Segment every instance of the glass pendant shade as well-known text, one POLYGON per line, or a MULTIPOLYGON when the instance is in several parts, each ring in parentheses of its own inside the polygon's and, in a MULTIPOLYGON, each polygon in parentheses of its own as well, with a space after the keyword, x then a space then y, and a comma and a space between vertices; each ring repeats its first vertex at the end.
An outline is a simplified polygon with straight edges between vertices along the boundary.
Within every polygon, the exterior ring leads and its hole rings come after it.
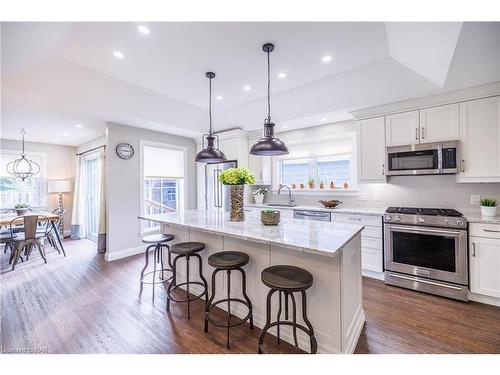
POLYGON ((271 120, 270 90, 270 54, 274 49, 274 45, 270 43, 263 44, 263 51, 267 53, 267 99, 268 115, 264 123, 264 137, 251 147, 250 154, 262 156, 275 156, 289 154, 289 151, 284 142, 274 136, 274 129, 275 125, 271 120))
POLYGON ((195 162, 206 163, 216 163, 225 162, 227 159, 223 152, 218 149, 218 137, 217 140, 217 147, 215 147, 214 142, 216 140, 216 136, 213 135, 212 124, 212 110, 211 106, 212 100, 212 80, 215 76, 215 73, 211 72, 207 72, 205 77, 209 78, 209 133, 202 136, 202 145, 203 149, 199 152, 197 154, 195 158, 195 162), (205 137, 207 141, 207 145, 205 148, 205 137))

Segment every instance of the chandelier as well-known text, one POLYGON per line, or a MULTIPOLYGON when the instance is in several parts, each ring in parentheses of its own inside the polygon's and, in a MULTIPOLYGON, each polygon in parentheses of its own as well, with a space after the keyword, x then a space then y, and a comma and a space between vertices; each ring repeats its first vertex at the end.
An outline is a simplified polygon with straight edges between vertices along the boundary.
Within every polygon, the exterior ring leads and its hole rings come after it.
POLYGON ((25 152, 24 139, 26 132, 24 128, 21 130, 22 138, 22 147, 21 158, 15 160, 8 163, 6 167, 8 173, 14 176, 19 178, 23 181, 27 178, 29 178, 39 173, 40 171, 40 166, 32 160, 26 158, 25 152))

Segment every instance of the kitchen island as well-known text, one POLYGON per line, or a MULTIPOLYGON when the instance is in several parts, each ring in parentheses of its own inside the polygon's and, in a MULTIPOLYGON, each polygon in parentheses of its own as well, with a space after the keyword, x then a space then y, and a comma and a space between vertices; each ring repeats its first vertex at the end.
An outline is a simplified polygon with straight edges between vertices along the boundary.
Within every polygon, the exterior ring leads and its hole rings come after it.
MULTIPOLYGON (((265 306, 268 289, 261 281, 261 271, 271 265, 286 264, 299 266, 309 271, 314 276, 314 284, 307 292, 307 303, 308 317, 313 326, 320 353, 353 353, 364 323, 364 313, 362 307, 361 278, 361 232, 364 226, 351 224, 308 221, 293 219, 282 220, 278 226, 266 226, 261 224, 259 211, 247 212, 245 222, 232 222, 228 220, 228 214, 220 211, 188 210, 177 213, 170 213, 140 216, 139 219, 160 223, 163 233, 175 234, 175 238, 170 244, 187 241, 198 241, 207 244, 205 249, 202 253, 204 276, 210 284, 212 269, 207 262, 208 256, 216 252, 234 250, 247 253, 250 258, 249 264, 244 267, 247 275, 247 292, 253 304, 254 324, 261 329, 265 323, 265 306)), ((241 297, 241 281, 237 272, 231 282, 232 296, 241 297)), ((225 277, 218 275, 217 282, 217 299, 226 295, 225 277)), ((235 303, 230 307, 233 314, 243 318, 248 311, 243 307, 235 303)), ((281 327, 281 338, 293 344, 291 327, 281 327)), ((299 331, 299 346, 305 350, 309 349, 309 339, 299 331)), ((178 266, 178 282, 184 282, 185 266, 181 262, 178 266)), ((297 301, 297 321, 302 325, 300 295, 296 295, 297 301)), ((278 305, 276 294, 273 299, 273 315, 275 321, 278 305)), ((192 259, 192 269, 196 269, 196 259, 192 259)), ((191 278, 196 281, 196 273, 193 272, 191 278)), ((225 303, 218 306, 225 309, 225 303)), ((193 293, 199 292, 194 286, 193 293)), ((268 331, 275 334, 274 328, 268 331)))

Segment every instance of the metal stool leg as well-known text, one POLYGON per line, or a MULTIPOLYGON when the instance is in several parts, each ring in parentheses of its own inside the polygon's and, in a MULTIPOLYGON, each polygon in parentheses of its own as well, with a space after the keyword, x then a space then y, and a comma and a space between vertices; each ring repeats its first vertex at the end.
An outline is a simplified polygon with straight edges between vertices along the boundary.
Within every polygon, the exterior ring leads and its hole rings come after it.
MULTIPOLYGON (((280 290, 278 295, 279 301, 279 305, 277 315, 277 321, 279 322, 281 317, 282 305, 282 293, 280 290)), ((280 327, 279 323, 276 327, 277 331, 277 344, 280 344, 280 327)))
POLYGON ((156 245, 151 245, 147 247, 145 253, 145 265, 141 271, 140 278, 140 294, 142 293, 143 289, 143 281, 144 273, 148 266, 149 262, 149 252, 150 248, 154 247, 156 245))
POLYGON ((262 351, 261 346, 263 343, 265 335, 267 331, 270 327, 271 321, 271 299, 272 295, 277 291, 274 289, 270 289, 267 296, 266 305, 266 323, 261 332, 258 343, 258 354, 262 354, 262 351))
POLYGON ((152 290, 152 300, 154 303, 155 295, 155 287, 156 271, 157 259, 158 245, 155 245, 154 251, 153 262, 153 271, 152 290))
POLYGON ((227 330, 227 348, 229 349, 229 327, 231 320, 231 310, 230 301, 231 281, 231 270, 227 269, 227 299, 228 297, 227 306, 227 321, 228 325, 227 330))
POLYGON ((315 354, 317 351, 317 342, 314 333, 313 327, 307 317, 307 308, 306 297, 306 293, 305 291, 301 291, 302 299, 302 306, 303 320, 309 330, 310 336, 310 338, 311 354, 315 354))
POLYGON ((247 302, 250 313, 250 328, 252 329, 254 328, 253 323, 253 309, 252 304, 246 292, 246 274, 242 268, 238 268, 242 275, 242 292, 243 296, 246 301, 247 302))
POLYGON ((187 255, 186 256, 186 283, 187 281, 186 288, 186 298, 188 299, 187 306, 188 319, 190 319, 190 310, 189 291, 189 283, 190 279, 189 278, 190 269, 189 265, 190 267, 189 261, 190 263, 190 258, 189 254, 187 255))
POLYGON ((292 306, 293 310, 292 309, 293 332, 294 342, 296 347, 299 348, 298 344, 297 335, 297 331, 296 312, 296 304, 295 299, 293 293, 289 293, 292 302, 292 306))
POLYGON ((208 332, 208 314, 210 309, 210 305, 211 305, 215 297, 216 291, 215 292, 216 286, 215 288, 216 280, 216 274, 222 269, 215 269, 213 273, 212 274, 212 290, 210 298, 206 303, 205 311, 205 315, 204 332, 208 332))
POLYGON ((174 258, 172 266, 172 273, 173 271, 172 279, 168 287, 167 292, 167 298, 166 311, 169 312, 170 310, 170 294, 174 286, 176 285, 177 281, 176 273, 177 261, 181 256, 178 256, 174 258))
POLYGON ((194 256, 198 258, 199 264, 199 276, 202 281, 203 285, 204 283, 205 295, 205 302, 209 301, 208 300, 208 284, 206 280, 203 275, 202 266, 202 259, 200 255, 198 254, 191 254, 194 256))

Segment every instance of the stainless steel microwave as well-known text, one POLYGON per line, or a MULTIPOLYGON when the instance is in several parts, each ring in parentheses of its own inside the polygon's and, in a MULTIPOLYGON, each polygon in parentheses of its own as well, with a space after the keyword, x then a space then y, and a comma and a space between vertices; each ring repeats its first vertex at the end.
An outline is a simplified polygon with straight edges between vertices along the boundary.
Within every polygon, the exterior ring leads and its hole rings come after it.
POLYGON ((459 141, 447 141, 440 142, 420 144, 401 146, 387 147, 386 162, 388 176, 401 175, 420 175, 443 174, 456 174, 459 170, 459 141))

